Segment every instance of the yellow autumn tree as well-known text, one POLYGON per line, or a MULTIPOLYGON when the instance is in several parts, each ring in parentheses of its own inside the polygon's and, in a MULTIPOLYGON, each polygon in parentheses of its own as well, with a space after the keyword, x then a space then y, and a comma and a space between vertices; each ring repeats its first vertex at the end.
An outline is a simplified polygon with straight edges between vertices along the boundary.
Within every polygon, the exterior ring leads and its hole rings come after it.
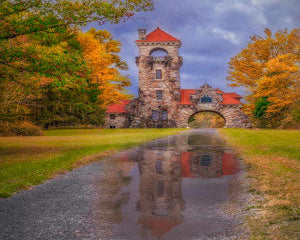
POLYGON ((99 89, 101 90, 101 94, 99 96, 100 99, 104 108, 111 104, 125 99, 128 99, 132 96, 127 93, 126 88, 131 84, 128 77, 121 74, 119 70, 124 70, 128 69, 126 62, 121 60, 118 54, 121 49, 121 43, 113 38, 109 31, 103 30, 97 30, 93 28, 87 32, 78 34, 78 39, 83 49, 83 54, 91 70, 91 81, 99 85, 99 89))
POLYGON ((289 118, 294 109, 300 104, 299 75, 300 51, 300 29, 295 29, 291 31, 283 30, 279 30, 273 35, 270 29, 265 29, 265 36, 251 36, 251 41, 242 51, 231 59, 229 65, 228 75, 227 79, 231 82, 230 86, 237 87, 244 87, 247 94, 246 98, 245 111, 256 121, 259 126, 268 127, 277 127, 281 125, 285 118, 289 118))

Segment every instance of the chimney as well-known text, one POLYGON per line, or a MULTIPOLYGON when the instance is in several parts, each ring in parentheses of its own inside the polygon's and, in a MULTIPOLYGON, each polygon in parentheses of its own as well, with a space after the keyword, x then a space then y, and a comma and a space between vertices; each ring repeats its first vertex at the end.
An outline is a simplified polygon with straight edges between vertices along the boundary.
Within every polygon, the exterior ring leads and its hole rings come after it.
POLYGON ((139 39, 140 40, 145 40, 146 38, 146 29, 138 29, 139 39))

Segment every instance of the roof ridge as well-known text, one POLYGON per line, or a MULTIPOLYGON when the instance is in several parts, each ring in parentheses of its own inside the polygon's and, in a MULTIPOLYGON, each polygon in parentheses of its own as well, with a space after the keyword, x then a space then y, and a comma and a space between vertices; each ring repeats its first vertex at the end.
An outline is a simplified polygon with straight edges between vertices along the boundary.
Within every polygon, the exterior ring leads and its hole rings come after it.
POLYGON ((154 42, 156 41, 161 42, 176 41, 180 42, 180 40, 174 37, 168 33, 158 27, 155 30, 146 35, 146 39, 142 40, 136 40, 136 42, 145 42, 149 41, 154 42))

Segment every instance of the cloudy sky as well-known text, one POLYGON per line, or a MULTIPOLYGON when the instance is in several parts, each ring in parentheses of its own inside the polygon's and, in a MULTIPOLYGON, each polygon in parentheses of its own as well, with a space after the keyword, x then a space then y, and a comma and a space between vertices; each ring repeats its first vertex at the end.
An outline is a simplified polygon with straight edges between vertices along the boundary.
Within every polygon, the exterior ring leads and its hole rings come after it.
POLYGON ((146 28, 148 33, 159 27, 182 41, 182 46, 179 53, 183 57, 184 63, 181 69, 181 84, 182 88, 196 88, 206 83, 229 92, 236 91, 242 94, 241 90, 231 88, 227 86, 228 82, 226 81, 227 63, 231 57, 237 54, 249 41, 249 37, 255 34, 262 35, 266 26, 274 31, 285 28, 290 29, 300 27, 300 0, 154 0, 154 12, 138 13, 126 22, 115 25, 108 25, 97 26, 95 23, 88 26, 100 29, 108 29, 116 39, 120 40, 122 44, 122 50, 121 55, 123 59, 127 61, 130 70, 125 73, 131 78, 132 85, 129 89, 131 93, 136 94, 138 87, 138 79, 137 68, 135 64, 135 56, 139 55, 135 42, 137 39, 137 29, 142 28, 146 28))

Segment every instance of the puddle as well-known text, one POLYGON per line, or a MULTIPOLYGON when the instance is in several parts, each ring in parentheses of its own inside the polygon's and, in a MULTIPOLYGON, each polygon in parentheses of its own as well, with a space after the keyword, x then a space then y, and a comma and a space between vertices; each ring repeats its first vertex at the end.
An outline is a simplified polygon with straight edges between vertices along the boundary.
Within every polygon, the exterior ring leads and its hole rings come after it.
POLYGON ((102 199, 108 199, 107 203, 95 206, 94 213, 100 214, 99 228, 102 232, 103 239, 217 239, 232 239, 236 233, 234 229, 237 223, 237 219, 229 214, 225 206, 238 193, 238 189, 235 176, 239 171, 239 164, 233 154, 216 132, 191 131, 191 132, 165 138, 148 143, 139 148, 123 153, 118 156, 103 163, 104 176, 97 184, 97 191, 102 192, 102 199))

